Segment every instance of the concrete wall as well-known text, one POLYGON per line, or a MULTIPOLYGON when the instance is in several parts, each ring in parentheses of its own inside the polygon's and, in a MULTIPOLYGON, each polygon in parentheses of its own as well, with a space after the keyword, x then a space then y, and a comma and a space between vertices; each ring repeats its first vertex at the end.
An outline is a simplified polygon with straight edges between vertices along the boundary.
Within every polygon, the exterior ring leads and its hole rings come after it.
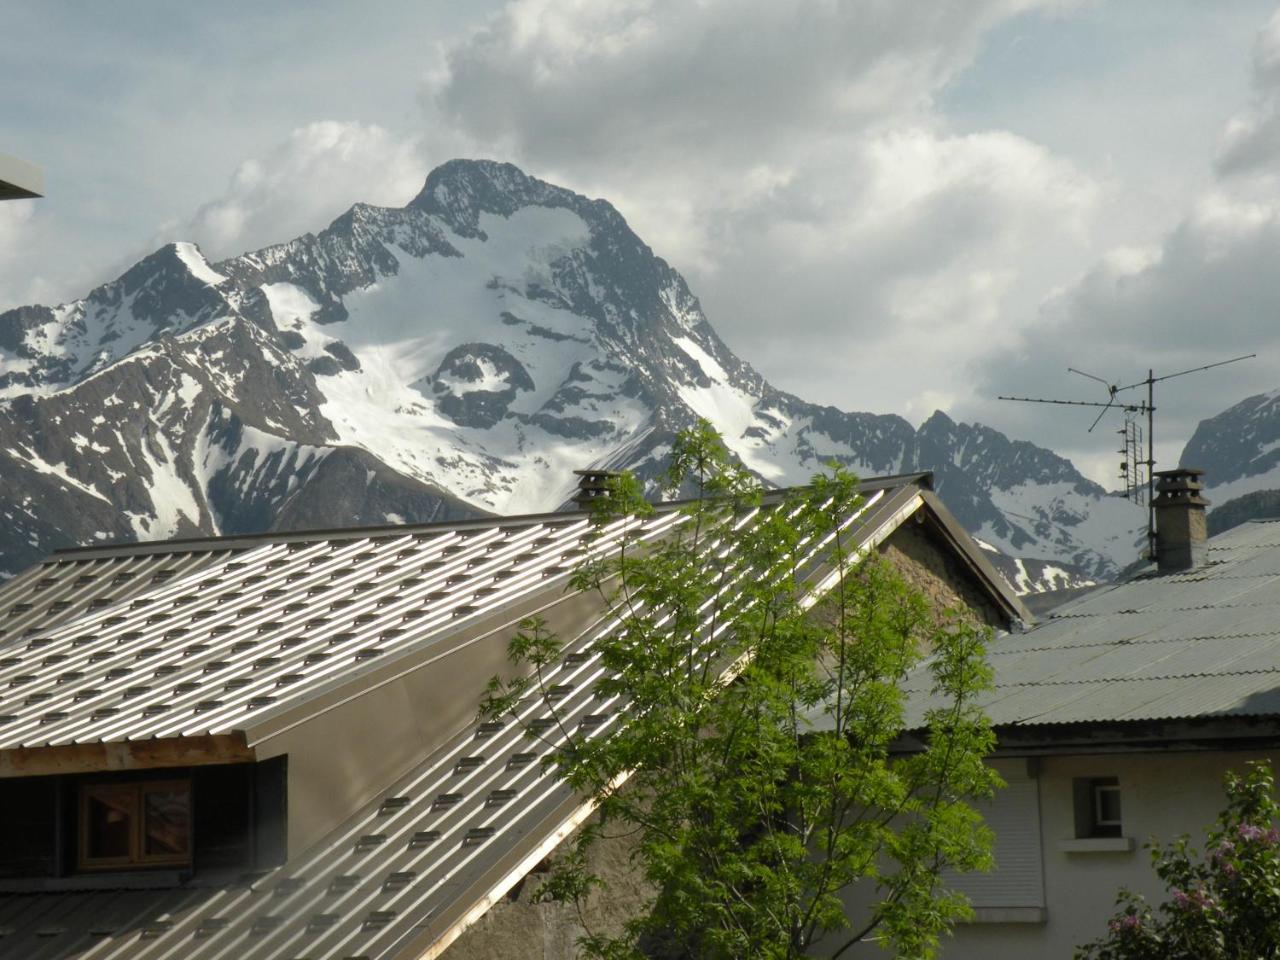
POLYGON ((1040 758, 1038 772, 1046 918, 1043 923, 980 923, 961 925, 940 953, 944 960, 1024 960, 1029 957, 1070 958, 1075 947, 1103 935, 1120 887, 1128 887, 1147 896, 1154 904, 1163 899, 1162 889, 1151 868, 1149 853, 1141 847, 1152 835, 1166 841, 1187 832, 1198 849, 1205 830, 1225 804, 1221 781, 1227 769, 1241 770, 1247 760, 1268 758, 1262 753, 1195 752, 1051 757, 1040 758), (1123 835, 1134 842, 1127 852, 1063 852, 1058 842, 1074 838, 1073 777, 1117 777, 1121 788, 1123 835))

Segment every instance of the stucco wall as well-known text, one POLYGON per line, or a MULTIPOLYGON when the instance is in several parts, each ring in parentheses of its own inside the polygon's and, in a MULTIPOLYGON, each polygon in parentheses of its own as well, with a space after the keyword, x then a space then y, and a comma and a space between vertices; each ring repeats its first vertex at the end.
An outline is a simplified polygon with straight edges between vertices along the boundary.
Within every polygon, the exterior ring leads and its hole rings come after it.
POLYGON ((1070 958, 1075 947, 1103 935, 1119 887, 1126 886, 1157 902, 1161 899, 1161 889, 1142 844, 1153 835, 1165 841, 1189 832, 1198 848, 1204 827, 1212 823, 1225 803, 1221 783, 1227 769, 1242 769, 1247 760, 1267 758, 1263 753, 1188 753, 1121 754, 1040 758, 1038 770, 1046 921, 1034 924, 972 924, 959 927, 940 955, 946 960, 1024 960, 1031 957, 1070 958), (1117 777, 1121 788, 1123 835, 1134 839, 1132 852, 1069 853, 1059 850, 1057 842, 1074 837, 1073 777, 1117 777))

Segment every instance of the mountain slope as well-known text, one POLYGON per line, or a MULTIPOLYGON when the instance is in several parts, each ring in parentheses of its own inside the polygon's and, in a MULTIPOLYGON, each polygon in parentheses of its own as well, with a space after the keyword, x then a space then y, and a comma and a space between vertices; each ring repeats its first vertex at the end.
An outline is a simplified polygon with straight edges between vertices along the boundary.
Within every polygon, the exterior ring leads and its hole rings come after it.
POLYGON ((1216 415, 1200 422, 1184 449, 1179 461, 1181 465, 1206 469, 1205 481, 1216 504, 1257 491, 1280 488, 1280 390, 1247 398, 1216 415))
POLYGON ((574 469, 592 465, 627 466, 649 479, 660 472, 674 432, 705 416, 722 431, 733 451, 768 483, 800 483, 833 458, 864 475, 935 469, 938 488, 962 522, 1003 551, 1105 575, 1130 558, 1142 518, 1048 451, 937 414, 917 431, 900 417, 821 408, 774 388, 721 342, 683 279, 636 236, 613 207, 527 176, 510 164, 454 160, 431 172, 420 194, 402 209, 356 205, 321 232, 211 265, 190 244, 171 244, 72 305, 20 308, 0 315, 0 566, 11 572, 65 543, 237 532, 274 527, 394 522, 556 509, 572 494, 574 469))

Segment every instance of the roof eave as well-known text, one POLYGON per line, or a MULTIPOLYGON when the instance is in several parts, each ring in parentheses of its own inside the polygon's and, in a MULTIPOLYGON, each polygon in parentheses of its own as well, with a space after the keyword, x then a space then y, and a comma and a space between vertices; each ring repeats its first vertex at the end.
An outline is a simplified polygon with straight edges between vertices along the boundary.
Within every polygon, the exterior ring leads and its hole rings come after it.
POLYGON ((0 153, 0 200, 27 199, 43 197, 44 184, 42 172, 38 167, 14 157, 0 153))

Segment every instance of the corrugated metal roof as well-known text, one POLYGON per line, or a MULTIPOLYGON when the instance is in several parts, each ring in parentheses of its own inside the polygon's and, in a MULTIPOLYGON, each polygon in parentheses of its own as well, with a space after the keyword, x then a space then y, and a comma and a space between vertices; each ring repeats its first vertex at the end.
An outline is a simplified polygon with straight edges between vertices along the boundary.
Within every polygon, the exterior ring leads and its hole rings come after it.
MULTIPOLYGON (((428 643, 466 618, 481 616, 530 591, 558 589, 583 548, 586 519, 572 514, 488 524, 224 543, 213 549, 184 548, 185 567, 155 547, 100 556, 66 555, 0 594, 0 614, 44 590, 77 591, 73 616, 42 601, 21 612, 21 631, 0 643, 0 655, 13 658, 0 675, 2 711, 13 716, 0 730, 5 746, 224 732, 351 678, 369 657, 388 658, 428 643), (95 610, 90 585, 112 598, 95 610), (76 586, 85 571, 96 578, 76 586)), ((274 872, 221 885, 162 890, 60 892, 0 895, 0 954, 25 957, 164 958, 414 957, 456 923, 517 856, 541 855, 545 844, 585 809, 540 762, 564 735, 555 723, 531 740, 515 723, 496 728, 476 723, 382 792, 324 840, 274 872)), ((621 704, 595 696, 602 671, 592 643, 615 625, 600 620, 582 625, 554 679, 565 688, 555 707, 565 728, 589 736, 605 736, 621 719, 621 704)), ((869 549, 923 503, 917 477, 868 487, 868 502, 857 522, 859 540, 869 549)), ((662 511, 646 523, 644 533, 657 537, 679 520, 675 513, 662 511)), ((531 724, 550 720, 541 701, 531 701, 524 715, 531 724)))
MULTIPOLYGON (((996 639, 989 650, 997 687, 982 702, 994 724, 1004 726, 1201 718, 1224 716, 1280 716, 1280 522, 1251 522, 1211 539, 1208 566, 1172 576, 1148 571, 1127 582, 1100 588, 1057 610, 1033 630, 996 639)), ((910 723, 921 724, 926 711, 944 704, 933 695, 926 664, 908 679, 910 723)))
MULTIPOLYGON (((220 734, 236 731, 322 691, 328 683, 348 682, 374 664, 431 642, 441 631, 561 580, 583 552, 589 521, 580 513, 555 520, 332 540, 268 542, 240 551, 219 551, 182 565, 157 554, 118 565, 102 560, 41 580, 54 580, 60 595, 86 612, 45 629, 36 615, 50 604, 11 604, 12 617, 28 627, 0 646, 0 748, 220 734), (117 588, 144 579, 148 588, 118 599, 117 588)), ((657 535, 680 516, 666 511, 645 522, 643 536, 657 535)), ((617 523, 591 549, 608 551, 623 528, 617 523)))

